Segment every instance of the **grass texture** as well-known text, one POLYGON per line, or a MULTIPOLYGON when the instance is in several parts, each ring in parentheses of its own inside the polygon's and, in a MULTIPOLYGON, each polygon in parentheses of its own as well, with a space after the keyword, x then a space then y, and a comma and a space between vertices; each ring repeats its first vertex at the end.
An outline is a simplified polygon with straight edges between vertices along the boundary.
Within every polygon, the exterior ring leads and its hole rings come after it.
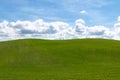
POLYGON ((25 39, 23 40, 16 40, 12 41, 0 42, 0 80, 120 80, 120 41, 111 40, 99 39, 86 39, 66 40, 49 40, 29 39, 25 39))

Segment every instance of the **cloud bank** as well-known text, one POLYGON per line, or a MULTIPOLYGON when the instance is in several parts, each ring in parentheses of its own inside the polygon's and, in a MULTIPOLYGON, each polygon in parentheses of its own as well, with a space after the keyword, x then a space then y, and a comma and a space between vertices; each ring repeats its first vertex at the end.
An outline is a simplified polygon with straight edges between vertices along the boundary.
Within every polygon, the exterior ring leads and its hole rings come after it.
POLYGON ((120 40, 120 17, 118 17, 118 22, 114 24, 115 25, 111 28, 110 28, 103 26, 100 25, 96 26, 86 26, 85 20, 81 19, 76 20, 74 25, 71 25, 65 22, 55 21, 57 22, 47 22, 41 19, 34 21, 21 21, 19 20, 15 22, 4 21, 0 23, 0 41, 9 40, 20 39, 27 38, 31 38, 48 39, 67 39, 84 38, 100 38, 111 39, 120 40))

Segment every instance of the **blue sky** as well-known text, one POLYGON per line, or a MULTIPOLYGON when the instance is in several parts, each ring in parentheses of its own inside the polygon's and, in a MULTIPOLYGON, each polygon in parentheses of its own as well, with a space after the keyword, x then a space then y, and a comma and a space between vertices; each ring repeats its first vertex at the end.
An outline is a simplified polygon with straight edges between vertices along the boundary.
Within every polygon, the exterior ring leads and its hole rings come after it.
POLYGON ((68 24, 72 24, 76 21, 74 20, 81 18, 85 20, 86 21, 86 25, 104 25, 108 27, 112 27, 115 22, 117 18, 120 14, 120 4, 119 6, 120 0, 0 0, 0 21, 6 20, 10 21, 25 20, 29 20, 31 21, 39 19, 44 19, 46 21, 62 21, 70 23, 68 24))
POLYGON ((120 4, 119 6, 120 0, 0 0, 0 41, 17 39, 26 38, 30 38, 49 39, 63 39, 90 38, 100 38, 111 39, 120 40, 120 4))

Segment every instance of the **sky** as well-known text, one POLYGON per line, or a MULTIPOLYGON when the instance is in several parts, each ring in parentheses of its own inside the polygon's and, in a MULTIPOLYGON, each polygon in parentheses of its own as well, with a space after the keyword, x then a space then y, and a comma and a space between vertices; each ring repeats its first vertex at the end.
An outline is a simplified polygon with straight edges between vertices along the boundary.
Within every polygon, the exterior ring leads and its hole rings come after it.
POLYGON ((120 22, 120 4, 119 6, 120 0, 0 0, 0 40, 13 39, 26 38, 30 37, 35 38, 56 39, 62 39, 81 38, 104 38, 115 39, 119 40, 120 38, 120 28, 119 30, 120 22), (37 34, 37 38, 36 36, 37 34))

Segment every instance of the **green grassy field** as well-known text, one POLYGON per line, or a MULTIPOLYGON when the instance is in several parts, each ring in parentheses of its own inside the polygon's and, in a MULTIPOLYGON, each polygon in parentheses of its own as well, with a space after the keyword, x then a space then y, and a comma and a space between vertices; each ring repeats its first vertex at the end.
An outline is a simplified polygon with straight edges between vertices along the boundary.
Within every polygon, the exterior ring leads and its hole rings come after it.
POLYGON ((46 40, 30 39, 26 39, 24 40, 17 40, 4 42, 0 42, 0 80, 120 80, 120 41, 109 40, 99 39, 87 39, 67 40, 46 40))

